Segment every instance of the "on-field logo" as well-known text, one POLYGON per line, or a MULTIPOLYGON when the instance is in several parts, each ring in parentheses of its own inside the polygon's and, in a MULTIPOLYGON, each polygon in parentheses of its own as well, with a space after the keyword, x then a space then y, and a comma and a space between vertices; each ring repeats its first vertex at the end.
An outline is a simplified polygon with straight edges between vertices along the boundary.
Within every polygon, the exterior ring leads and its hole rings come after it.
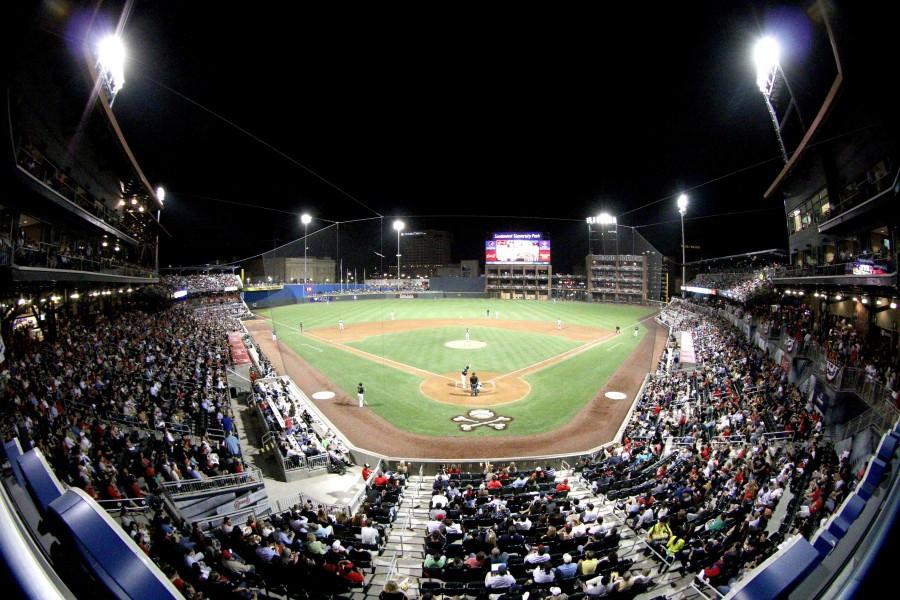
POLYGON ((488 409, 479 408, 468 411, 467 415, 459 415, 452 418, 451 420, 459 425, 461 431, 468 432, 482 426, 488 427, 498 431, 506 429, 508 423, 513 420, 511 417, 501 416, 488 409))

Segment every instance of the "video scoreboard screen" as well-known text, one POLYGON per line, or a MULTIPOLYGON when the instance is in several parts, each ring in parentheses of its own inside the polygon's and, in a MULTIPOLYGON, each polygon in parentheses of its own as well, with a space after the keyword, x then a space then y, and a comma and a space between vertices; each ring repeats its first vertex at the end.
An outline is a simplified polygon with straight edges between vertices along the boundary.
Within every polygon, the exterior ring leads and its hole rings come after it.
POLYGON ((502 232, 493 234, 493 239, 485 241, 485 259, 487 264, 549 264, 551 260, 551 250, 550 241, 542 239, 542 234, 535 232, 502 232))

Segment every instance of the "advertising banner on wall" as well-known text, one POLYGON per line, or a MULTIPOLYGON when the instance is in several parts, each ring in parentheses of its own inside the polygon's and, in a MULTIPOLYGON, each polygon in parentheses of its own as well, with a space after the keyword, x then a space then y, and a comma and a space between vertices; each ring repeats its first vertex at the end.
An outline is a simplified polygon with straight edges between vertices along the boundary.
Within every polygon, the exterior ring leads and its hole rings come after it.
POLYGON ((835 382, 839 375, 841 370, 840 366, 830 361, 826 361, 826 365, 825 372, 826 377, 829 382, 835 382))

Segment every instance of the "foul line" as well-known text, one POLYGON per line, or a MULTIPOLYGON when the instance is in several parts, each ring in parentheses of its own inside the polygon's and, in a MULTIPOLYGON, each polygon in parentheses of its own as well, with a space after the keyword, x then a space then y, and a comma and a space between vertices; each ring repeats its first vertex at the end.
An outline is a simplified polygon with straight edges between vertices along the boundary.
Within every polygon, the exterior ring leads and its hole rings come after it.
MULTIPOLYGON (((422 369, 415 367, 384 357, 379 356, 354 347, 320 337, 308 332, 301 334, 310 338, 330 346, 362 357, 379 364, 386 364, 409 374, 421 377, 436 377, 448 380, 453 381, 451 378, 422 369)), ((290 330, 300 333, 299 329, 291 326, 289 324, 273 320, 273 322, 290 330)))
POLYGON ((321 353, 323 350, 310 344, 302 343, 299 345, 307 347, 313 350, 321 353))
MULTIPOLYGON (((523 375, 537 372, 601 345, 622 335, 620 334, 611 333, 606 336, 552 357, 514 371, 499 376, 489 381, 496 381, 517 374, 523 375)), ((655 315, 651 315, 633 323, 635 325, 651 319, 655 318, 655 315)), ((625 328, 630 328, 632 324, 628 324, 625 328)))
MULTIPOLYGON (((297 328, 285 323, 271 319, 272 322, 335 348, 355 354, 378 364, 386 364, 406 373, 418 376, 436 377, 456 383, 456 379, 415 367, 384 357, 379 356, 354 347, 320 337, 310 333, 303 333, 297 328)), ((599 346, 624 334, 610 333, 605 337, 594 340, 570 350, 519 369, 504 374, 484 382, 495 382, 514 375, 523 375, 537 372, 599 346)), ((641 324, 648 320, 655 318, 654 314, 633 323, 633 325, 641 324)), ((612 346, 609 351, 622 343, 612 346)), ((630 328, 632 323, 625 327, 630 328)))

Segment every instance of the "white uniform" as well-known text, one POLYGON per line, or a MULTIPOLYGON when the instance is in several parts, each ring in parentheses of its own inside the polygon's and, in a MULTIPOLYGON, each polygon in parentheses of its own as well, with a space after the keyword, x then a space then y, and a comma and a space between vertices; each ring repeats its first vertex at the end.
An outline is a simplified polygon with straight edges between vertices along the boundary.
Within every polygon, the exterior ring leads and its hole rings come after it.
POLYGON ((465 336, 465 340, 468 341, 470 340, 470 336, 469 331, 470 330, 466 329, 465 336))
POLYGON ((339 320, 338 324, 339 330, 343 331, 344 329, 344 322, 343 320, 339 320))
POLYGON ((637 337, 639 332, 639 328, 635 326, 633 336, 636 337, 637 337))
POLYGON ((557 329, 561 329, 562 325, 562 321, 559 319, 557 319, 556 322, 556 327, 557 329))
POLYGON ((395 313, 392 311, 390 314, 390 316, 391 320, 395 320, 395 313))

